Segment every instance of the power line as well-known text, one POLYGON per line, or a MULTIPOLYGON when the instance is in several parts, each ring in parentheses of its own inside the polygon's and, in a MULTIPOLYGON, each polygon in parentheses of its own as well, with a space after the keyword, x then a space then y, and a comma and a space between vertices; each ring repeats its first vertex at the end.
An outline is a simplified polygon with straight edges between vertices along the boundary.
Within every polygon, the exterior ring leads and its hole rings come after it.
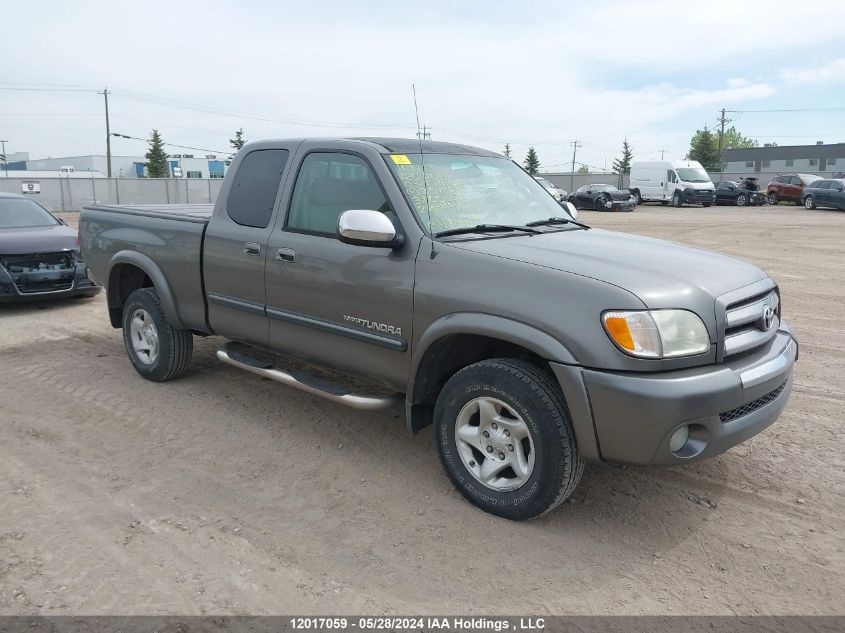
POLYGON ((723 112, 736 113, 779 113, 802 112, 833 111, 845 111, 845 107, 827 107, 825 108, 804 108, 782 109, 768 109, 746 110, 723 110, 723 112))
MULTIPOLYGON (((165 142, 162 142, 162 145, 181 148, 182 149, 189 149, 198 151, 211 152, 218 154, 228 154, 229 150, 220 150, 188 146, 165 142)), ((111 133, 111 136, 128 139, 141 141, 145 142, 149 142, 149 139, 142 138, 118 133, 111 133)))

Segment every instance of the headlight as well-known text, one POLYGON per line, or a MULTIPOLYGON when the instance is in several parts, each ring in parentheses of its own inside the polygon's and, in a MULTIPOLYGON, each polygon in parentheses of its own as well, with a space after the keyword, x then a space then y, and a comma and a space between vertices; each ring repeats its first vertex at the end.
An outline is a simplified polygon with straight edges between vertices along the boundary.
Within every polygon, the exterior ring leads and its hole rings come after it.
POLYGON ((602 314, 602 320, 606 331, 611 339, 621 350, 633 356, 644 358, 669 358, 703 353, 710 348, 710 339, 705 325, 697 315, 688 310, 669 310, 647 311, 607 311, 602 314))

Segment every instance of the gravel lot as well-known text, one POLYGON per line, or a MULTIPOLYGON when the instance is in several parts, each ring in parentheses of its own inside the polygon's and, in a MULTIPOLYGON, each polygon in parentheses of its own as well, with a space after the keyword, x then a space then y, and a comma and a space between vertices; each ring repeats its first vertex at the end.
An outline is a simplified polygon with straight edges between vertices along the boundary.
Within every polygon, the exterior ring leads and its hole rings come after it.
POLYGON ((51 304, 0 307, 0 614, 452 613, 545 614, 845 614, 845 560, 843 556, 845 355, 842 309, 845 305, 845 213, 783 206, 750 209, 640 207, 632 214, 581 213, 589 224, 678 241, 748 259, 764 268, 781 284, 785 314, 802 344, 795 390, 781 421, 756 438, 709 462, 668 469, 589 466, 571 502, 535 522, 516 524, 481 513, 452 489, 438 462, 430 427, 415 437, 406 433, 400 411, 374 415, 353 411, 223 365, 213 355, 219 340, 197 338, 192 372, 167 385, 144 382, 130 367, 119 332, 109 327, 102 297, 51 304))

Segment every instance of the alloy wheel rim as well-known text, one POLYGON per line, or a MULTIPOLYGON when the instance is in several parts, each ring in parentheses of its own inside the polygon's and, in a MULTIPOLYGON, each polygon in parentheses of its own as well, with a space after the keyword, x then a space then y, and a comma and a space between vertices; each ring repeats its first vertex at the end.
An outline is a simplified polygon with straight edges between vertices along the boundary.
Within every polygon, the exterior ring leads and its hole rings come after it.
POLYGON ((150 314, 145 309, 138 309, 133 312, 130 322, 129 333, 133 349, 137 358, 143 363, 147 365, 153 364, 157 359, 159 351, 159 342, 157 330, 150 314))
POLYGON ((533 439, 527 425, 520 415, 509 405, 499 399, 483 396, 472 400, 463 406, 456 419, 455 426, 455 439, 459 455, 464 466, 477 481, 489 489, 502 492, 515 490, 524 485, 530 478, 535 464, 535 453, 533 439))

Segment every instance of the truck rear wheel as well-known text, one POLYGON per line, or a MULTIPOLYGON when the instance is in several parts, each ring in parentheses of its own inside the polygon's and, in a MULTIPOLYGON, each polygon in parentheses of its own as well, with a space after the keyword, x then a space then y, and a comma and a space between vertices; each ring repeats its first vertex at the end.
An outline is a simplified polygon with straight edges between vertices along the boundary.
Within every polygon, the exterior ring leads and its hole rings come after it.
POLYGON ((478 362, 459 371, 448 381, 439 394, 434 411, 436 442, 442 463, 453 484, 469 501, 487 512, 513 520, 531 519, 552 510, 571 495, 582 475, 584 462, 578 451, 572 424, 562 393, 550 376, 531 364, 511 359, 493 359, 478 362))
POLYGON ((167 381, 178 377, 185 373, 189 367, 192 354, 192 333, 188 330, 174 328, 168 321, 157 293, 154 288, 142 288, 131 293, 123 307, 123 335, 126 351, 136 371, 146 379, 159 382, 167 381))

